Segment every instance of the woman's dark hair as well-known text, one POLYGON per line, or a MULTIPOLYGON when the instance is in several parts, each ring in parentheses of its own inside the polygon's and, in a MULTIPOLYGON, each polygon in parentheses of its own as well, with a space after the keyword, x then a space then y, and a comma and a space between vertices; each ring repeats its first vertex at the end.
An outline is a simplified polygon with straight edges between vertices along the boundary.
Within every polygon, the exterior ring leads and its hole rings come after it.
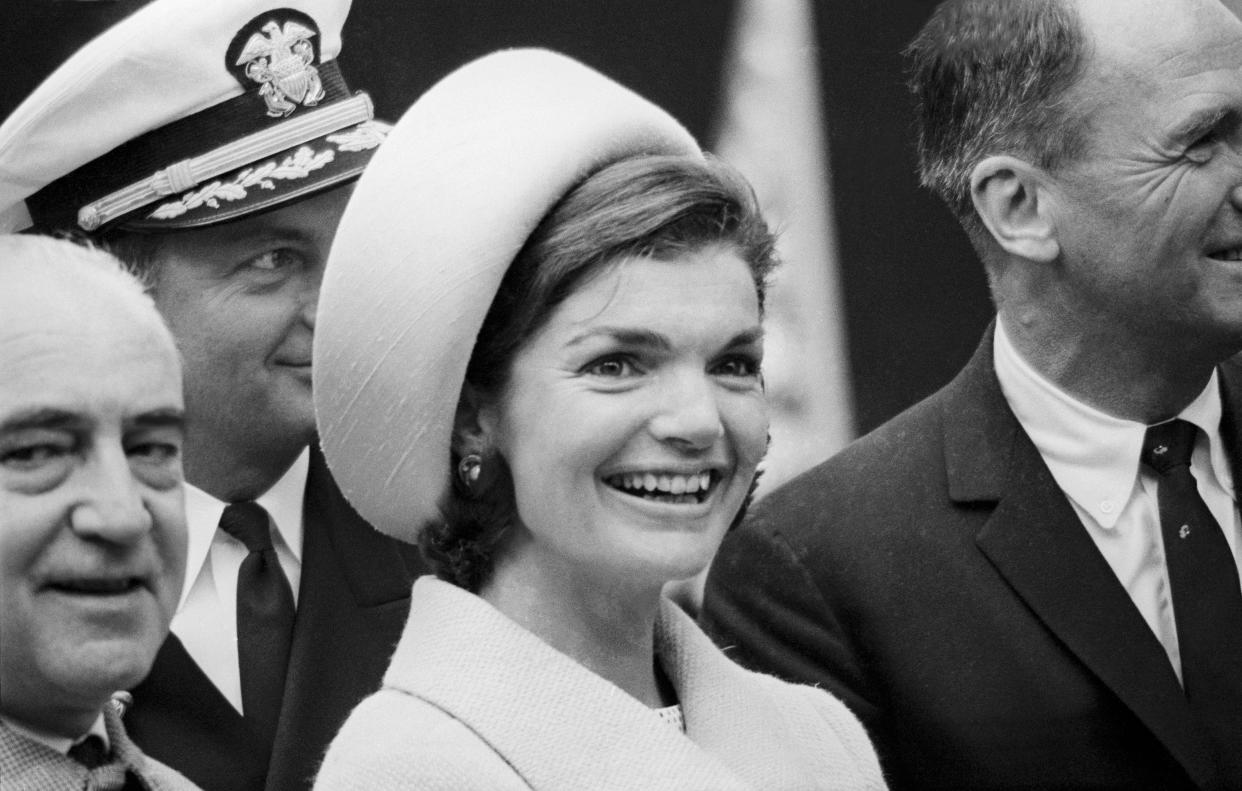
MULTIPOLYGON (((776 263, 774 235, 765 223, 750 185, 731 165, 712 157, 645 155, 620 160, 590 175, 560 200, 536 228, 505 274, 480 331, 466 372, 466 384, 484 399, 497 398, 507 381, 515 355, 541 328, 554 309, 588 279, 600 273, 607 264, 633 256, 667 260, 714 245, 723 245, 736 252, 751 270, 762 312, 768 277, 776 263)), ((440 506, 445 519, 420 531, 419 546, 439 577, 474 592, 490 577, 495 548, 517 517, 512 478, 504 459, 493 451, 484 459, 479 480, 468 490, 454 473, 452 489, 440 506)), ((455 447, 451 460, 455 472, 460 459, 455 447)))

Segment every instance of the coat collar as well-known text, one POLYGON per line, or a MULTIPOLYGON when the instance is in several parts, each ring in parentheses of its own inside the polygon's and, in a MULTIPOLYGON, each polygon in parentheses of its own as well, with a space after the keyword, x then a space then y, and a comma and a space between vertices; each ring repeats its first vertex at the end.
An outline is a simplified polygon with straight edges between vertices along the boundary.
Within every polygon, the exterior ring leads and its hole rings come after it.
MULTIPOLYGON (((91 773, 86 768, 64 753, 20 734, 0 722, 0 774, 4 779, 5 788, 38 788, 47 791, 75 791, 94 785, 88 778, 91 773)), ((165 768, 165 774, 153 773, 147 758, 129 738, 122 723, 120 714, 111 701, 103 706, 102 713, 111 755, 110 764, 120 764, 124 769, 138 775, 147 791, 166 791, 174 787, 190 788, 189 781, 183 781, 183 785, 174 785, 174 780, 165 768)), ((105 768, 97 771, 119 771, 105 768)))
POLYGON ((577 787, 627 789, 710 788, 722 791, 760 787, 808 787, 814 781, 799 773, 807 765, 772 730, 780 715, 749 674, 734 665, 671 602, 663 601, 656 632, 657 650, 680 699, 688 731, 683 736, 636 699, 554 649, 474 595, 428 576, 414 584, 410 619, 385 680, 385 686, 413 694, 465 722, 533 788, 577 787))
MULTIPOLYGON (((1076 657, 1135 713, 1201 787, 1213 787, 1215 774, 1207 741, 1195 723, 1168 658, 1086 531, 1037 451, 1009 409, 994 373, 991 327, 969 363, 944 392, 941 405, 946 467, 950 497, 958 503, 994 503, 994 509, 975 538, 977 545, 1015 592, 1076 657)), ((1221 368, 1225 418, 1222 427, 1237 481, 1239 436, 1233 415, 1242 407, 1242 375, 1235 369, 1221 368)))

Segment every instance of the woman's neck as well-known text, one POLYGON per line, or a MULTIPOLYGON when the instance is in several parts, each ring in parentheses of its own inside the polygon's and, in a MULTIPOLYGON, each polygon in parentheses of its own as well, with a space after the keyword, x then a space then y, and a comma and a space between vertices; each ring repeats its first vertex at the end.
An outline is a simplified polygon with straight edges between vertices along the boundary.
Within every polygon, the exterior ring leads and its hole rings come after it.
POLYGON ((631 580, 610 580, 578 566, 520 554, 501 559, 488 583, 479 592, 482 598, 548 644, 650 707, 671 705, 667 689, 657 682, 654 660, 654 628, 659 609, 660 586, 637 587, 631 580))

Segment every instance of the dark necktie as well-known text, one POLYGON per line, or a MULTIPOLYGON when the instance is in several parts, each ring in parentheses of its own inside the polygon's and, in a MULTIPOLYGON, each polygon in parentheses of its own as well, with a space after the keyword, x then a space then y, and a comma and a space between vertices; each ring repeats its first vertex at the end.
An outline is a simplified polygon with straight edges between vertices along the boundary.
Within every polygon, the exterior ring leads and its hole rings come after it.
POLYGON ((295 611, 290 585, 279 563, 272 542, 269 517, 265 510, 255 502, 229 504, 221 517, 220 528, 244 543, 249 553, 240 565, 237 588, 237 625, 240 674, 244 717, 266 741, 268 750, 274 740, 281 707, 294 623, 295 611))
POLYGON ((1242 774, 1242 675, 1242 597, 1236 563, 1221 528, 1202 499, 1189 466, 1197 428, 1186 421, 1176 420, 1148 428, 1141 460, 1158 475, 1157 496, 1181 660, 1183 687, 1191 708, 1215 740, 1222 768, 1233 779, 1242 774))
POLYGON ((88 769, 94 769, 106 763, 108 759, 108 754, 103 741, 98 735, 89 735, 69 748, 68 753, 69 757, 84 765, 88 769))
POLYGON ((143 791, 143 786, 137 779, 136 775, 129 771, 123 762, 110 756, 102 738, 97 735, 90 735, 69 748, 67 755, 84 766, 91 773, 88 787, 100 791, 143 791))

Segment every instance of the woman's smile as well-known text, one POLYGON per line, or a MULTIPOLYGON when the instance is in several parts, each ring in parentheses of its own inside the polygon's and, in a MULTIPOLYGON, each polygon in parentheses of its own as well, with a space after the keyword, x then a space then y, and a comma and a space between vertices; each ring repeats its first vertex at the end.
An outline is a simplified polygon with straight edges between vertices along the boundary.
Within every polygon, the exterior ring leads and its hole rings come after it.
POLYGON ((693 473, 684 473, 660 471, 632 472, 607 476, 604 480, 606 484, 626 495, 656 502, 678 505, 700 504, 707 500, 721 479, 720 473, 709 468, 693 473))

